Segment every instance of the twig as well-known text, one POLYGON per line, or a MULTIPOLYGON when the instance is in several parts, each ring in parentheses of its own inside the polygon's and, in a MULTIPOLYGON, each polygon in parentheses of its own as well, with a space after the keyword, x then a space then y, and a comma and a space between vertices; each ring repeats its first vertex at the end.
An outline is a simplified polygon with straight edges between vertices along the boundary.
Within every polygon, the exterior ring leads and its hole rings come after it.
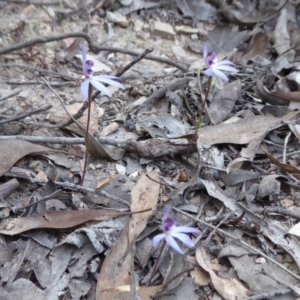
POLYGON ((6 100, 19 94, 22 90, 19 90, 11 94, 4 96, 0 98, 0 102, 6 100))
POLYGON ((62 190, 58 190, 56 191, 50 195, 47 196, 43 198, 38 200, 39 201, 34 202, 20 208, 17 208, 14 212, 22 210, 37 204, 43 201, 49 200, 54 198, 62 194, 62 190))
MULTIPOLYGON (((34 85, 39 84, 43 84, 43 83, 37 80, 38 81, 31 80, 33 81, 21 81, 18 79, 14 80, 4 80, 5 83, 19 85, 27 85, 31 84, 34 85)), ((59 87, 63 86, 70 85, 70 82, 64 82, 52 81, 47 83, 52 86, 59 87)))
POLYGON ((5 0, 5 2, 19 3, 22 4, 28 4, 48 6, 59 5, 62 3, 64 2, 59 0, 57 1, 53 1, 45 2, 42 0, 38 1, 28 0, 5 0))
MULTIPOLYGON (((64 34, 45 37, 41 37, 24 42, 16 44, 12 46, 6 48, 0 49, 0 55, 6 54, 14 51, 33 46, 33 45, 51 42, 68 38, 75 37, 80 38, 84 38, 88 44, 90 49, 94 52, 107 51, 115 53, 122 53, 134 56, 139 56, 140 53, 130 50, 115 47, 111 47, 99 46, 93 42, 92 38, 88 34, 81 32, 75 32, 73 33, 68 33, 64 34)), ((151 55, 146 55, 145 59, 151 60, 171 65, 186 73, 188 70, 187 68, 171 60, 151 55)))
POLYGON ((23 114, 0 121, 0 125, 1 125, 14 121, 19 120, 31 115, 45 111, 51 108, 53 106, 51 105, 46 105, 40 108, 23 114))
POLYGON ((284 141, 283 154, 283 164, 286 164, 286 154, 288 141, 290 137, 292 132, 290 131, 287 135, 284 141))
MULTIPOLYGON (((250 245, 241 239, 234 236, 223 230, 219 228, 216 231, 229 237, 234 240, 238 242, 252 251, 258 254, 274 264, 288 273, 297 279, 300 280, 300 276, 297 275, 275 260, 250 245)), ((209 228, 213 230, 215 230, 215 226, 209 224, 184 212, 181 210, 174 207, 172 209, 192 219, 209 228)))
POLYGON ((12 140, 17 139, 35 143, 40 143, 59 144, 64 144, 68 145, 79 144, 84 144, 84 138, 77 138, 57 137, 49 137, 35 136, 31 136, 17 135, 15 136, 0 136, 0 141, 3 140, 12 140))

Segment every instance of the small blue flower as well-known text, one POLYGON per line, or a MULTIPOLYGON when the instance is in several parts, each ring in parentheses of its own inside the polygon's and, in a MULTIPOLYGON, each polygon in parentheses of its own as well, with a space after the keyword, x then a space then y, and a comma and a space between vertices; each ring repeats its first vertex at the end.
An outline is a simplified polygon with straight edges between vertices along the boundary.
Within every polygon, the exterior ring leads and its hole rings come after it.
POLYGON ((156 235, 153 239, 152 241, 154 246, 157 246, 164 238, 166 242, 166 243, 179 253, 184 254, 183 252, 174 238, 178 239, 189 247, 194 247, 194 243, 191 239, 186 233, 199 233, 200 231, 199 229, 191 227, 185 226, 180 226, 176 227, 176 220, 168 217, 171 207, 167 206, 165 210, 164 214, 162 218, 162 225, 163 231, 164 233, 156 235))
POLYGON ((203 54, 205 62, 206 65, 208 69, 203 72, 208 76, 216 76, 227 82, 229 78, 221 71, 226 71, 234 73, 238 72, 238 70, 234 67, 234 63, 228 60, 218 61, 217 56, 215 52, 207 52, 207 50, 206 43, 203 43, 203 54))
POLYGON ((93 68, 94 64, 95 63, 91 60, 86 60, 86 50, 84 46, 81 47, 82 53, 82 68, 83 72, 87 79, 83 82, 81 84, 81 92, 84 98, 86 99, 88 98, 88 94, 89 84, 91 84, 99 91, 110 97, 112 96, 112 95, 108 88, 104 86, 101 82, 118 87, 118 88, 125 89, 125 87, 120 83, 114 80, 118 80, 119 78, 115 76, 109 75, 103 75, 93 76, 92 66, 93 68))

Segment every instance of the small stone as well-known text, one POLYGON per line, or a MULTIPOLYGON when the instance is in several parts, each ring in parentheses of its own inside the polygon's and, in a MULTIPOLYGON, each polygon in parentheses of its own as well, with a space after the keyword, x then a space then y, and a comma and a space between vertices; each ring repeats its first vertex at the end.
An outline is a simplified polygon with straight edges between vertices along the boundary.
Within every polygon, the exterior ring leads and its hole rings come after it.
POLYGON ((194 41, 199 39, 198 34, 192 34, 191 37, 192 40, 194 41))
POLYGON ((164 23, 157 21, 154 23, 154 27, 153 30, 155 34, 165 39, 174 40, 175 40, 175 32, 170 24, 164 23))
POLYGON ((118 12, 109 12, 108 10, 107 15, 107 17, 108 21, 113 23, 116 24, 120 25, 120 26, 125 28, 128 27, 129 23, 126 17, 127 16, 125 16, 118 12))

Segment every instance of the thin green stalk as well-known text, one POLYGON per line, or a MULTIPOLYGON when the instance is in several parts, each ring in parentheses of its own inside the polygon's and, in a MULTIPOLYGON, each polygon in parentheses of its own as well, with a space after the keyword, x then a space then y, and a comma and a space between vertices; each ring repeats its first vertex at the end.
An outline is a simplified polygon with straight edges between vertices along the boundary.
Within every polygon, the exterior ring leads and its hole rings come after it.
POLYGON ((158 261, 159 262, 164 248, 166 244, 165 240, 163 240, 163 244, 160 250, 159 255, 156 261, 151 274, 150 277, 148 284, 148 286, 150 286, 153 278, 157 270, 158 265, 158 261))
POLYGON ((89 84, 88 95, 88 111, 87 122, 85 139, 85 143, 86 149, 84 165, 83 173, 80 185, 82 186, 83 184, 86 172, 88 159, 88 151, 89 153, 88 144, 89 133, 90 119, 91 110, 92 96, 92 86, 93 85, 89 84))

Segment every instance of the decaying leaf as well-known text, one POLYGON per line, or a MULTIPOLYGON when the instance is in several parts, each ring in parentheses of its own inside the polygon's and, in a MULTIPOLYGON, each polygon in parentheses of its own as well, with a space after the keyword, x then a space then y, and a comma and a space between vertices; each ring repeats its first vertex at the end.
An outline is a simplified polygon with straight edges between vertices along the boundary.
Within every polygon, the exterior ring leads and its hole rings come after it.
POLYGON ((35 215, 27 217, 21 218, 11 218, 5 219, 0 222, 0 233, 8 235, 13 235, 27 231, 32 229, 43 228, 56 228, 56 229, 73 227, 91 220, 102 218, 122 216, 131 214, 131 212, 117 212, 102 210, 68 210, 66 211, 46 211, 40 215, 35 215))
POLYGON ((34 144, 21 140, 15 140, 4 140, 0 141, 0 152, 2 157, 6 159, 0 159, 0 176, 4 175, 4 174, 10 170, 17 161, 27 155, 32 154, 36 154, 44 152, 62 152, 57 150, 46 147, 39 145, 34 144))
POLYGON ((229 278, 224 278, 218 277, 212 269, 208 267, 204 260, 201 253, 205 252, 204 248, 198 248, 196 251, 196 255, 197 261, 202 268, 209 273, 210 277, 211 277, 211 281, 214 287, 223 298, 227 300, 241 300, 245 298, 246 298, 248 289, 240 282, 237 279, 233 278, 227 279, 229 278))
POLYGON ((280 122, 289 120, 296 116, 300 112, 294 111, 289 113, 281 118, 277 118, 269 115, 267 116, 255 116, 251 118, 242 119, 234 123, 230 124, 221 124, 214 126, 209 126, 201 128, 198 133, 198 139, 197 143, 200 147, 202 144, 209 145, 225 143, 242 144, 246 144, 251 140, 255 138, 261 137, 272 129, 278 128, 284 125, 280 122))
POLYGON ((129 247, 131 247, 134 242, 135 238, 145 229, 148 220, 152 213, 151 211, 155 210, 157 203, 159 194, 160 184, 156 183, 159 181, 159 176, 157 171, 153 169, 153 171, 143 174, 131 191, 131 210, 137 210, 152 209, 147 212, 137 215, 133 215, 130 220, 129 224, 128 235, 128 239, 129 247), (149 179, 152 178, 153 180, 149 179))
POLYGON ((300 172, 300 171, 297 167, 287 164, 285 164, 280 162, 275 158, 268 152, 265 150, 263 146, 262 147, 262 148, 267 156, 274 165, 278 166, 281 170, 285 172, 289 172, 295 175, 299 176, 300 172))

